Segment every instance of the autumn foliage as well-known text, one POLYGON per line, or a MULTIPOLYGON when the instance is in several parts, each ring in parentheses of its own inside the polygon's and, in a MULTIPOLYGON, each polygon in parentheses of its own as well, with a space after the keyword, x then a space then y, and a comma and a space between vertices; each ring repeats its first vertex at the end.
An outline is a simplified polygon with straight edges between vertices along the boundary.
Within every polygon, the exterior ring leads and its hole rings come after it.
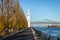
POLYGON ((27 28, 28 25, 27 22, 26 18, 22 9, 18 2, 18 0, 3 0, 3 2, 0 0, 0 32, 4 32, 2 31, 12 29, 15 31, 16 30, 20 30, 26 28, 27 28), (2 9, 3 9, 3 10, 2 11, 2 9))

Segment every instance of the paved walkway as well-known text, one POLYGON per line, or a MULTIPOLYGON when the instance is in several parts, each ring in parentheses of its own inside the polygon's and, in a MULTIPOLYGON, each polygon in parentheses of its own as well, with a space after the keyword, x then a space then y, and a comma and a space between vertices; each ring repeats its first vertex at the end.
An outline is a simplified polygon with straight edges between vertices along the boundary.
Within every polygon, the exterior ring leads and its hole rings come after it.
POLYGON ((14 34, 10 36, 4 38, 1 40, 40 40, 40 36, 39 38, 37 33, 35 33, 35 32, 32 28, 28 28, 24 30, 23 30, 20 32, 14 34))

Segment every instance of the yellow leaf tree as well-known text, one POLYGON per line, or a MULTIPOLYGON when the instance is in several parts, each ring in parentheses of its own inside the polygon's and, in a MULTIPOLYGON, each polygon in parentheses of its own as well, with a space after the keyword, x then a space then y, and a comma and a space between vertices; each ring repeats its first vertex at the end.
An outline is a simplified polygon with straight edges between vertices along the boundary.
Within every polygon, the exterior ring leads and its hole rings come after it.
MULTIPOLYGON (((4 17, 1 17, 0 15, 0 31, 2 31, 6 29, 9 30, 10 28, 15 29, 20 29, 18 30, 24 29, 28 27, 27 20, 21 7, 19 4, 18 0, 2 0, 4 1, 3 5, 2 9, 3 7, 3 12, 2 10, 3 14, 2 16, 4 17)), ((1 14, 1 10, 0 12, 1 14)), ((0 2, 0 4, 1 4, 1 3, 0 2)))

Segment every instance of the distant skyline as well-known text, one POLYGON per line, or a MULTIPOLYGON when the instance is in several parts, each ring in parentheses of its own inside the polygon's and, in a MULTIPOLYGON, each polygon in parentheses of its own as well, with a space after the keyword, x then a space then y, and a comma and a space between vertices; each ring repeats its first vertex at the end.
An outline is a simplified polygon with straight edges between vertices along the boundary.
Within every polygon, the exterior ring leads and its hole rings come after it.
POLYGON ((21 6, 24 11, 24 12, 27 19, 27 15, 28 7, 30 9, 31 13, 31 21, 38 21, 46 19, 54 20, 55 21, 59 21, 60 19, 60 0, 19 0, 19 2, 21 6))

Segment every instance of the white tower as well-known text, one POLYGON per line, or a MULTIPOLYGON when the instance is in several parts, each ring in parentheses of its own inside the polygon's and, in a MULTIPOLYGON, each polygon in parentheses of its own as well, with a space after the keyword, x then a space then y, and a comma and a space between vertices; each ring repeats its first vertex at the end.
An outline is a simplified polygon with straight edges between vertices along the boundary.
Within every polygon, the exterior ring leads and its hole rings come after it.
POLYGON ((28 9, 28 27, 30 27, 30 9, 28 9))

